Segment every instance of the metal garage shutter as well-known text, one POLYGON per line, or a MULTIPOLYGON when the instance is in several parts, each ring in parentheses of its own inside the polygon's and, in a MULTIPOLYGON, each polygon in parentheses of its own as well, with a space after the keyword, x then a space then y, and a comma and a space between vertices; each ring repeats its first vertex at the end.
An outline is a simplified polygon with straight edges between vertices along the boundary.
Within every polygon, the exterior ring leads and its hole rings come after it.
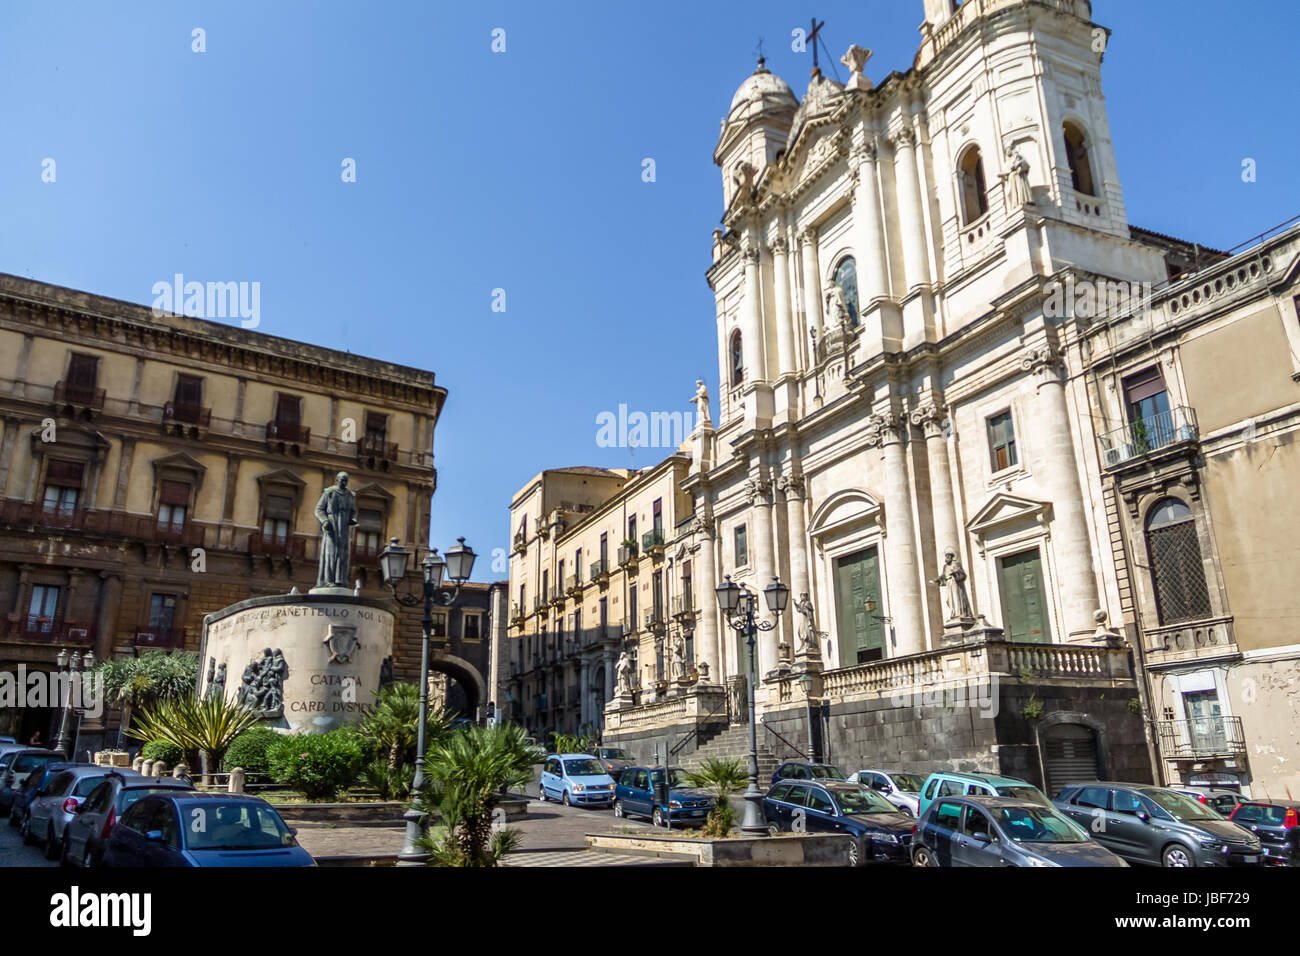
POLYGON ((1047 778, 1047 794, 1053 795, 1066 785, 1099 780, 1096 738, 1092 730, 1078 724, 1064 724, 1050 728, 1043 743, 1044 751, 1044 765, 1047 778))

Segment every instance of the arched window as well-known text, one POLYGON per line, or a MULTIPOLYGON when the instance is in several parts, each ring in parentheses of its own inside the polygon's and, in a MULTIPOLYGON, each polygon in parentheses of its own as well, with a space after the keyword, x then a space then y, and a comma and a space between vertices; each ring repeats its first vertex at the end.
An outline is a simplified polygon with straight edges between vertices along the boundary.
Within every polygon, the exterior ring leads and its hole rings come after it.
POLYGON ((855 259, 851 256, 846 256, 838 265, 835 270, 832 281, 839 289, 842 295, 849 314, 850 323, 854 328, 859 325, 858 292, 856 280, 856 266, 855 259))
POLYGON ((731 371, 730 382, 733 387, 743 383, 744 375, 744 364, 742 335, 740 330, 736 330, 731 336, 730 345, 731 371))
POLYGON ((980 151, 977 146, 971 146, 962 154, 959 164, 959 176, 961 192, 963 223, 968 225, 987 213, 988 205, 984 170, 980 151))
POLYGON ((1064 134, 1068 162, 1072 177, 1073 188, 1080 193, 1092 196, 1096 195, 1092 169, 1084 134, 1076 125, 1066 122, 1064 126, 1064 134))
POLYGON ((1166 625, 1210 617, 1212 612, 1205 580, 1203 561, 1193 515, 1186 503, 1174 498, 1166 498, 1157 503, 1148 514, 1146 525, 1146 539, 1160 623, 1166 625))

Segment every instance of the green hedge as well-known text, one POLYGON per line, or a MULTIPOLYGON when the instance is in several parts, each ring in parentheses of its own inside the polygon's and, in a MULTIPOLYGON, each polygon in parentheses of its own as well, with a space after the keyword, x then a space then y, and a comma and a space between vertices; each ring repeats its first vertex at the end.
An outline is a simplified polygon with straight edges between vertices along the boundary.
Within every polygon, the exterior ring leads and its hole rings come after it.
POLYGON ((322 734, 300 734, 280 737, 267 748, 272 781, 288 786, 311 800, 331 800, 337 791, 354 783, 363 769, 365 754, 362 744, 351 730, 337 730, 322 734))
POLYGON ((168 773, 179 763, 184 760, 184 755, 181 749, 168 741, 157 740, 146 743, 142 749, 141 756, 146 760, 155 761, 162 760, 168 773))
POLYGON ((254 727, 238 735, 232 742, 223 759, 224 770, 231 770, 237 767, 243 768, 246 773, 267 774, 270 769, 269 748, 284 735, 282 735, 267 727, 254 727))

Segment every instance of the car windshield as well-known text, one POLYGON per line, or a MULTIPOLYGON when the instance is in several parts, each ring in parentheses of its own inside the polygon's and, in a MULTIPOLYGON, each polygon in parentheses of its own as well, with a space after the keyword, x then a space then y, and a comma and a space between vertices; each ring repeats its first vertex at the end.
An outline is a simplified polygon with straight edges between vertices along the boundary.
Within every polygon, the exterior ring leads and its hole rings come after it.
POLYGON ((49 763, 57 758, 57 755, 51 754, 47 755, 37 754, 30 754, 18 758, 15 762, 13 767, 14 773, 28 773, 37 768, 49 763))
POLYGON ((1139 791, 1147 798, 1175 819, 1181 821, 1218 820, 1224 818, 1218 812, 1194 799, 1173 791, 1157 789, 1139 791))
POLYGON ((999 807, 990 809, 995 818, 1007 835, 1016 843, 1086 843, 1089 839, 1087 835, 1063 816, 1048 808, 999 807))
POLYGON ((103 776, 88 776, 79 778, 72 792, 72 796, 81 797, 87 796, 106 778, 103 776))
POLYGON ((595 759, 576 759, 564 761, 566 775, 571 777, 584 776, 597 776, 604 775, 605 771, 595 759))
POLYGON ((629 756, 624 750, 615 748, 603 748, 598 751, 599 755, 602 759, 619 760, 631 760, 629 756))
POLYGON ((272 807, 244 802, 206 802, 182 804, 180 808, 188 848, 192 850, 231 849, 266 849, 292 846, 295 840, 272 807))
MULTIPOLYGON (((689 774, 685 771, 679 768, 670 768, 668 771, 668 780, 670 788, 674 788, 687 787, 691 786, 690 781, 689 774)), ((661 769, 652 771, 652 782, 656 784, 662 782, 664 775, 664 771, 661 769)))
POLYGON ((916 774, 898 773, 894 773, 888 775, 898 789, 905 792, 915 793, 919 793, 924 782, 924 778, 916 774))
POLYGON ((1000 796, 1031 801, 1049 807, 1051 806, 1050 802, 1037 788, 1026 785, 1014 785, 997 787, 997 791, 1000 796))
POLYGON ((898 809, 875 792, 864 787, 859 789, 835 789, 833 792, 843 812, 847 814, 878 813, 897 813, 898 809))
POLYGON ((845 780, 844 775, 835 767, 824 765, 810 765, 810 771, 813 779, 845 780))
POLYGON ((173 793, 184 788, 154 787, 156 788, 131 788, 120 791, 117 798, 117 812, 119 816, 140 799, 147 795, 173 793))

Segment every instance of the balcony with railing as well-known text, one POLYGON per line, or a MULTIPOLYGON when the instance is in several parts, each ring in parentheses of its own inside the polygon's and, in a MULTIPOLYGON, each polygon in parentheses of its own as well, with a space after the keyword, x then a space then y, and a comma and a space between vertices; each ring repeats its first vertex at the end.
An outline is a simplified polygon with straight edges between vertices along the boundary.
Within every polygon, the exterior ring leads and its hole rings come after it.
POLYGON ((651 555, 662 554, 664 547, 664 537, 662 529, 656 528, 643 533, 641 546, 642 552, 651 555))
POLYGON ((266 433, 265 438, 268 443, 278 443, 288 445, 308 445, 310 441, 311 431, 309 427, 298 424, 269 421, 266 425, 266 433))
POLYGON ((1161 755, 1167 759, 1186 759, 1190 760, 1223 757, 1240 756, 1246 754, 1246 746, 1240 717, 1218 716, 1175 721, 1161 721, 1157 723, 1161 755))
POLYGON ((540 613, 546 606, 546 602, 540 595, 533 598, 532 609, 533 613, 540 613))
POLYGON ((173 401, 167 403, 164 407, 163 420, 165 424, 173 424, 201 429, 206 429, 210 426, 211 414, 211 409, 194 403, 173 401))
POLYGON ((690 592, 682 595, 674 596, 672 600, 672 614, 674 618, 684 623, 693 621, 697 613, 694 597, 690 592))
POLYGON ((354 539, 351 552, 351 564, 355 567, 378 567, 379 557, 385 547, 381 542, 364 541, 354 539))
POLYGON ((259 554, 297 558, 304 558, 306 553, 307 536, 294 534, 286 536, 268 535, 261 532, 252 532, 249 538, 249 552, 259 554))
POLYGON ((563 605, 565 598, 564 590, 561 586, 557 585, 551 588, 549 596, 549 600, 552 605, 563 605))
POLYGON ((638 545, 634 542, 626 542, 618 547, 618 555, 617 560, 619 566, 629 570, 635 568, 638 555, 638 545))
POLYGON ((590 581, 594 583, 603 584, 607 582, 609 577, 609 570, 608 561, 604 559, 593 561, 590 567, 589 574, 590 581))
POLYGON ((391 462, 396 460, 398 452, 398 445, 376 435, 368 435, 357 441, 357 454, 358 460, 369 460, 381 462, 391 462))
POLYGON ((575 574, 567 577, 565 583, 565 591, 568 595, 576 597, 581 595, 582 588, 582 584, 580 576, 575 574))
POLYGON ((1179 406, 1165 412, 1135 421, 1099 436, 1103 468, 1112 469, 1155 452, 1181 445, 1197 442, 1199 435, 1195 410, 1187 406, 1179 406))
POLYGON ((662 631, 665 627, 666 622, 664 617, 663 610, 657 608, 655 609, 647 610, 644 615, 644 624, 647 629, 653 631, 662 631))
POLYGON ((95 624, 89 622, 67 621, 59 621, 43 618, 11 615, 5 634, 7 640, 21 642, 83 646, 93 645, 96 634, 95 624))
POLYGON ((521 530, 514 534, 512 541, 512 547, 515 552, 523 553, 527 548, 527 539, 525 531, 521 530))
POLYGON ((54 401, 56 405, 81 409, 102 410, 106 396, 106 389, 72 383, 65 380, 56 384, 54 392, 54 401))
POLYGON ((182 626, 168 627, 154 626, 136 628, 134 644, 138 647, 165 648, 181 648, 185 647, 186 628, 182 626))
POLYGON ((190 521, 179 524, 160 522, 155 515, 138 515, 117 511, 77 508, 45 508, 42 503, 25 501, 18 499, 4 499, 0 504, 0 524, 17 527, 55 531, 75 531, 87 534, 129 538, 133 540, 201 547, 205 542, 206 525, 190 521))

